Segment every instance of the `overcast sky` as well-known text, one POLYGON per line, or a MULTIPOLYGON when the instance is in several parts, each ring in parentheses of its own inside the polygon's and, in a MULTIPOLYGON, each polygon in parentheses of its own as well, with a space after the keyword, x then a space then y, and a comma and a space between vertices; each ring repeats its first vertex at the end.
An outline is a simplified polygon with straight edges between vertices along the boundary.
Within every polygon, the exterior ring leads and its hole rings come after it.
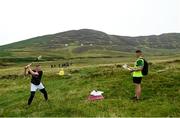
POLYGON ((111 34, 131 36, 158 34, 172 32, 176 32, 180 33, 180 0, 0 0, 0 45, 6 44, 17 41, 27 39, 32 37, 60 32, 68 30, 77 29, 81 29, 85 28, 99 30, 111 34))

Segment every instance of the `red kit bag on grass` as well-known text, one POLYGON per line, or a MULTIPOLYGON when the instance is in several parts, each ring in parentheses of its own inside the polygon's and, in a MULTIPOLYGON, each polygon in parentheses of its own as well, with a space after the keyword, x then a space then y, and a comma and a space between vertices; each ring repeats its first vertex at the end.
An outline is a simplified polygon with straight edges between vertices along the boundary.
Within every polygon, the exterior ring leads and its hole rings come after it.
POLYGON ((105 92, 93 90, 90 94, 88 98, 88 100, 93 101, 97 100, 101 100, 104 99, 103 95, 101 94, 105 92))

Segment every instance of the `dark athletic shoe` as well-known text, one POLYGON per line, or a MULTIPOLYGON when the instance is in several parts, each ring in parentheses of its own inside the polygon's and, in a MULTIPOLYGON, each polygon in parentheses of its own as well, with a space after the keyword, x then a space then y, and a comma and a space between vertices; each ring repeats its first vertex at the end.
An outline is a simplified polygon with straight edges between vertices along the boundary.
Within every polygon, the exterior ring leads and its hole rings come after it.
POLYGON ((137 97, 135 96, 130 99, 134 100, 138 98, 137 97))
POLYGON ((136 99, 133 100, 136 101, 138 101, 136 102, 140 101, 140 98, 136 98, 136 99))

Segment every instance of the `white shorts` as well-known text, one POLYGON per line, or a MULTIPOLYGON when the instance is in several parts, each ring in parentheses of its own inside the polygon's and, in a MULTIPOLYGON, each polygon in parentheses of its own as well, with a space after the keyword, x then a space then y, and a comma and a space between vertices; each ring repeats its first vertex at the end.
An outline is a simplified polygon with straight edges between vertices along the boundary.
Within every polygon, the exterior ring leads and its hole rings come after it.
POLYGON ((31 91, 34 91, 44 89, 44 87, 42 83, 38 84, 40 85, 35 85, 31 83, 31 91))

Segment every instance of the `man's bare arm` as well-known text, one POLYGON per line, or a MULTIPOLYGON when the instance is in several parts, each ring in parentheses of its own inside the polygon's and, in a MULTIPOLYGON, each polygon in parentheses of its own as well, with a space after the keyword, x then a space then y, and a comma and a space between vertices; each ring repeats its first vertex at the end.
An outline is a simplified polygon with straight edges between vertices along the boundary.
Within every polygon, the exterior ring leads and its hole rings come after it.
POLYGON ((24 69, 24 74, 25 76, 28 75, 27 69, 27 65, 24 69))
POLYGON ((30 67, 29 65, 28 68, 29 72, 33 75, 38 75, 38 73, 33 72, 31 68, 30 67))
POLYGON ((127 67, 129 68, 133 71, 142 71, 143 67, 127 67))

